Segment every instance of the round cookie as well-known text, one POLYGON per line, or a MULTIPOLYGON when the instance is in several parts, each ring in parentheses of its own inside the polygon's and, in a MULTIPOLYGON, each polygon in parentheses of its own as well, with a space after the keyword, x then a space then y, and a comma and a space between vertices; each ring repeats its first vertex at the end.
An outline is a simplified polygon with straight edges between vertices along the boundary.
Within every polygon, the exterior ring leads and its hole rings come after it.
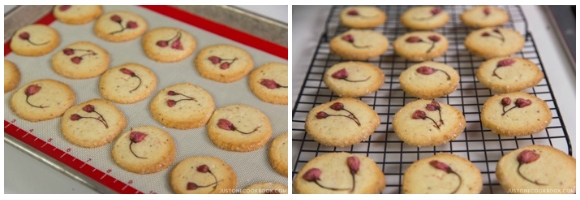
POLYGON ((150 104, 150 110, 153 118, 165 126, 184 130, 187 129, 198 128, 204 126, 211 116, 215 108, 215 104, 212 96, 204 89, 190 83, 181 83, 163 89, 154 97, 150 104))
POLYGON ((216 110, 211 117, 206 126, 210 140, 219 148, 231 151, 246 152, 256 150, 264 146, 271 137, 272 133, 272 128, 269 120, 267 116, 259 110, 250 106, 242 104, 234 104, 216 110))
POLYGON ((381 69, 371 63, 361 62, 354 62, 343 62, 334 65, 325 72, 323 78, 324 83, 335 93, 339 96, 344 97, 360 97, 377 91, 384 83, 385 77, 381 69))
POLYGON ((246 76, 254 67, 254 63, 251 56, 243 49, 236 46, 224 44, 219 44, 206 47, 199 52, 194 62, 196 69, 202 77, 216 81, 226 83, 234 82, 246 76))
POLYGON ((60 125, 61 131, 65 139, 75 145, 86 148, 96 148, 110 143, 115 139, 127 125, 127 121, 122 112, 113 104, 103 99, 93 99, 86 102, 71 107, 63 114, 60 125))
POLYGON ((108 70, 101 76, 99 86, 101 95, 106 99, 117 103, 128 104, 140 101, 146 98, 156 89, 157 83, 157 78, 153 71, 142 65, 135 63, 127 63, 108 70))
POLYGON ((444 10, 438 7, 434 6, 417 6, 419 7, 414 7, 407 10, 402 14, 400 20, 402 24, 406 27, 410 29, 417 30, 431 30, 439 28, 445 25, 450 19, 449 14, 444 10))
POLYGON ((283 176, 287 177, 288 175, 288 134, 287 132, 283 134, 279 136, 278 136, 273 140, 268 152, 268 155, 269 161, 271 165, 276 171, 277 172, 283 176))
POLYGON ((112 11, 114 12, 109 12, 102 15, 98 18, 94 26, 94 31, 97 36, 102 39, 112 42, 122 42, 132 40, 142 35, 147 29, 148 25, 144 18, 134 13, 126 11, 112 11))
POLYGON ((402 183, 402 192, 406 194, 479 194, 481 191, 483 186, 482 175, 480 171, 475 165, 465 158, 453 154, 445 153, 440 153, 433 156, 418 160, 405 170, 402 183))
POLYGON ((515 150, 504 155, 498 162, 496 168, 496 177, 501 186, 509 193, 576 193, 576 159, 553 147, 544 145, 529 145, 515 150))
POLYGON ((308 113, 305 124, 305 129, 309 136, 319 143, 328 146, 343 147, 353 145, 365 140, 377 129, 380 124, 380 119, 377 113, 365 103, 359 100, 351 98, 340 98, 335 100, 325 103, 315 107, 308 113))
POLYGON ((474 28, 480 28, 500 26, 507 22, 509 20, 509 16, 507 12, 500 8, 491 6, 476 6, 464 11, 460 16, 459 15, 460 19, 466 26, 474 28))
POLYGON ((433 62, 427 61, 429 62, 424 62, 413 65, 404 70, 399 77, 400 85, 404 92, 412 96, 423 99, 431 99, 441 97, 449 94, 456 90, 459 84, 459 74, 450 66, 443 63, 433 62))
POLYGON ((195 156, 186 159, 177 164, 172 171, 170 177, 170 183, 172 191, 181 194, 197 194, 220 193, 233 193, 236 187, 237 179, 235 172, 229 165, 217 157, 205 156, 195 156))
POLYGON ((488 59, 496 57, 504 57, 509 56, 515 53, 520 51, 523 47, 525 42, 523 37, 520 33, 516 31, 511 29, 495 28, 486 28, 473 31, 467 36, 464 42, 465 47, 472 53, 483 58, 488 59))
POLYGON ((75 93, 67 84, 51 79, 39 79, 26 84, 16 91, 13 94, 10 100, 10 106, 14 113, 24 119, 33 122, 51 119, 61 116, 67 109, 73 105, 76 99, 75 93))
POLYGON ((389 42, 387 38, 382 34, 376 31, 368 30, 352 29, 335 37, 330 41, 329 46, 331 51, 336 54, 345 59, 352 60, 364 60, 376 57, 387 51, 389 46, 389 42))
POLYGON ((53 8, 53 14, 55 18, 64 23, 74 25, 87 23, 95 19, 102 14, 103 10, 102 11, 102 6, 98 5, 58 5, 53 8))
POLYGON ((263 101, 270 103, 282 105, 288 105, 288 64, 270 62, 272 63, 267 63, 256 69, 251 72, 248 79, 249 83, 250 90, 259 98, 263 101))
POLYGON ((256 183, 244 188, 240 194, 287 194, 288 192, 288 187, 285 185, 279 183, 265 182, 259 182, 261 183, 256 183))
POLYGON ((465 128, 466 124, 466 121, 461 111, 452 106, 443 103, 439 103, 433 100, 416 100, 405 105, 405 106, 395 113, 392 123, 394 131, 401 140, 407 144, 414 146, 436 146, 445 143, 458 137, 465 128))
POLYGON ((166 27, 161 27, 149 31, 143 36, 142 41, 142 46, 146 55, 150 58, 156 61, 165 63, 172 62, 177 62, 182 60, 186 58, 191 55, 194 51, 196 46, 196 41, 194 37, 189 33, 183 30, 178 28, 166 27))
POLYGON ((353 28, 357 28, 361 29, 368 28, 373 28, 381 25, 385 23, 387 19, 387 15, 383 11, 376 7, 372 6, 350 6, 345 8, 340 12, 339 16, 341 24, 348 27, 353 28))
POLYGON ((371 159, 365 156, 352 154, 344 152, 332 152, 316 157, 303 166, 293 182, 293 189, 296 193, 303 194, 322 193, 345 194, 351 193, 358 194, 377 194, 381 192, 385 186, 386 182, 384 174, 377 164, 371 159))
POLYGON ((21 77, 19 69, 18 69, 14 63, 10 61, 5 59, 4 62, 4 93, 10 92, 11 91, 17 87, 20 82, 21 77))
POLYGON ((103 73, 109 67, 110 57, 106 50, 93 43, 85 41, 80 41, 66 46, 63 50, 56 53, 52 58, 51 65, 53 70, 58 74, 64 77, 74 79, 83 79, 95 77, 103 73))
POLYGON ((480 65, 477 71, 476 76, 479 82, 493 91, 503 93, 520 91, 537 85, 544 77, 543 73, 535 63, 527 59, 512 57, 501 57, 488 60, 480 65))
POLYGON ((149 174, 161 171, 172 165, 175 158, 176 152, 175 142, 171 136, 163 130, 152 126, 131 127, 131 130, 120 135, 112 148, 111 153, 112 158, 118 166, 128 171, 139 174, 149 174))
POLYGON ((393 47, 396 54, 411 61, 422 61, 429 60, 440 57, 447 51, 448 47, 448 41, 446 37, 440 34, 435 32, 422 31, 413 32, 407 33, 397 38, 393 44, 393 47))
POLYGON ((552 117, 552 112, 545 101, 527 93, 521 92, 511 92, 513 93, 499 94, 490 97, 483 105, 481 115, 481 121, 483 126, 500 135, 510 137, 531 135, 539 132, 543 130, 551 123, 552 117))
POLYGON ((25 26, 16 31, 11 39, 10 44, 10 49, 15 53, 22 56, 41 56, 49 53, 53 50, 59 45, 60 41, 60 36, 58 32, 53 28, 45 25, 39 24, 34 24, 25 26))

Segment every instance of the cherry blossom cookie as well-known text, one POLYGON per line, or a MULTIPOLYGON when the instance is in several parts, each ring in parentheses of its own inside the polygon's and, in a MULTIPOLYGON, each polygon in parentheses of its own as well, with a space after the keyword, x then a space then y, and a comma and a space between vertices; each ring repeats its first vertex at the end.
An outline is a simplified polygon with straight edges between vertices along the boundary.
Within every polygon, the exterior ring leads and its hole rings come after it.
POLYGON ((236 46, 225 44, 218 44, 216 45, 208 46, 202 49, 198 54, 194 62, 195 68, 202 77, 219 82, 228 83, 242 79, 253 69, 254 65, 253 59, 248 52, 241 48, 236 46))
POLYGON ((404 70, 399 77, 401 87, 405 93, 418 98, 425 99, 431 99, 441 97, 449 94, 456 90, 459 84, 459 74, 450 66, 443 63, 433 62, 424 62, 410 66, 405 70, 404 70))
POLYGON ((385 77, 381 69, 371 63, 361 62, 354 62, 343 62, 334 65, 324 73, 323 81, 333 92, 342 97, 358 97, 367 95, 376 91, 384 84, 385 77))
POLYGON ((103 10, 102 11, 102 6, 98 5, 58 5, 53 8, 53 14, 55 18, 64 23, 74 25, 87 23, 95 19, 102 14, 103 10))
POLYGON ((59 117, 69 108, 73 105, 76 99, 75 93, 67 84, 51 79, 39 79, 41 80, 36 80, 22 86, 21 88, 14 92, 10 100, 10 107, 14 112, 19 117, 32 122, 47 120, 59 117))
POLYGON ((341 11, 339 15, 341 24, 348 27, 353 28, 357 28, 361 29, 368 28, 373 28, 381 25, 385 23, 387 19, 385 12, 376 7, 372 6, 350 6, 345 8, 341 11))
POLYGON ((103 73, 109 68, 110 58, 108 52, 99 46, 93 43, 85 41, 76 42, 67 46, 61 51, 58 52, 52 57, 51 64, 52 69, 58 74, 64 77, 74 79, 85 79, 95 77, 103 73))
POLYGON ((148 25, 144 18, 134 13, 126 11, 113 11, 102 15, 98 18, 94 26, 94 31, 97 36, 102 39, 112 42, 122 42, 131 40, 135 39, 143 34, 147 29, 148 25))
POLYGON ((524 58, 506 57, 499 57, 488 60, 480 65, 477 71, 476 76, 480 83, 494 91, 503 93, 520 91, 537 85, 544 77, 542 72, 539 67, 533 62, 524 58))
POLYGON ((515 53, 520 51, 523 47, 525 42, 523 36, 518 32, 512 29, 496 28, 484 28, 472 32, 467 36, 464 42, 465 47, 472 53, 483 58, 488 59, 498 57, 504 57, 509 56, 515 53))
POLYGON ((382 34, 378 32, 371 30, 352 29, 335 37, 330 41, 329 46, 331 51, 341 57, 348 60, 364 60, 380 56, 382 54, 387 50, 389 46, 389 42, 387 38, 382 34))
POLYGON ((278 136, 273 140, 269 149, 268 154, 269 161, 274 170, 284 177, 288 177, 288 134, 287 132, 283 134, 278 136))
POLYGON ((509 14, 504 10, 500 8, 492 6, 475 6, 465 11, 459 16, 461 20, 466 26, 474 28, 483 28, 488 27, 501 26, 509 20, 509 14))
POLYGON ((11 91, 17 87, 20 82, 21 76, 20 72, 16 65, 12 62, 8 60, 4 59, 4 93, 10 92, 11 91))
POLYGON ((135 63, 127 63, 107 70, 101 77, 99 84, 99 90, 103 98, 117 103, 128 104, 140 101, 148 97, 156 88, 158 79, 152 70, 142 65, 135 63))
POLYGON ((288 105, 288 65, 283 63, 278 63, 270 62, 272 63, 267 63, 254 70, 250 73, 248 81, 251 91, 259 98, 263 101, 270 103, 284 105, 288 105))
POLYGON ((190 157, 182 161, 173 168, 170 175, 170 183, 172 191, 179 194, 226 194, 233 193, 237 184, 237 177, 234 169, 220 158, 208 156, 193 156, 195 157, 190 157))
POLYGON ((15 53, 19 55, 26 56, 33 56, 35 57, 44 55, 49 53, 55 49, 60 43, 60 37, 58 32, 53 28, 45 25, 39 24, 34 24, 25 26, 16 31, 11 39, 10 44, 10 49, 15 53))
POLYGON ((446 37, 441 34, 435 32, 423 31, 413 32, 407 33, 397 38, 393 44, 393 47, 396 54, 411 61, 425 61, 440 57, 447 51, 449 43, 446 37))
POLYGON ((440 7, 432 6, 417 6, 419 7, 414 7, 407 10, 402 14, 400 20, 403 25, 408 28, 415 30, 431 30, 439 28, 445 25, 449 21, 450 17, 448 13, 440 7))
POLYGON ((142 42, 142 46, 146 55, 150 58, 158 62, 168 63, 169 62, 177 62, 182 60, 186 58, 191 55, 194 51, 196 46, 196 41, 194 37, 190 34, 182 29, 169 27, 161 27, 148 31, 143 37, 142 42))

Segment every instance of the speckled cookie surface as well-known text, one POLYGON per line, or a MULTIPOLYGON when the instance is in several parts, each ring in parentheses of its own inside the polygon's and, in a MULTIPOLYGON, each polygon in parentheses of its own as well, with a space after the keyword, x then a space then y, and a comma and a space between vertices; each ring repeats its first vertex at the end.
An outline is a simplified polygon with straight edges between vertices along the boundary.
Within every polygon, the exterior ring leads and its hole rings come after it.
POLYGON ((253 184, 243 189, 241 193, 239 194, 287 194, 288 192, 288 187, 285 185, 279 183, 265 182, 261 182, 259 183, 253 184))
POLYGON ((250 73, 248 81, 249 81, 249 87, 254 94, 263 101, 270 103, 284 105, 288 105, 288 65, 283 63, 267 63, 254 70, 250 73))
POLYGON ((334 65, 325 72, 323 78, 324 83, 336 94, 342 97, 358 97, 367 95, 376 91, 384 84, 385 77, 381 69, 371 63, 361 62, 354 62, 343 62, 334 65))
POLYGON ((413 32, 407 33, 397 38, 393 44, 393 47, 396 54, 402 57, 412 61, 424 61, 429 60, 440 57, 447 51, 448 47, 448 41, 446 37, 441 34, 435 32, 423 31, 413 32))
POLYGON ((305 124, 305 128, 308 135, 321 144, 328 146, 344 147, 359 143, 369 137, 376 129, 380 123, 380 119, 377 113, 365 103, 359 100, 351 98, 340 98, 335 100, 325 103, 315 107, 308 113, 305 124))
POLYGON ((479 67, 477 71, 476 76, 480 83, 494 91, 503 93, 520 91, 535 86, 545 77, 540 69, 536 64, 529 60, 521 58, 500 57, 488 60, 479 67))
POLYGON ((266 144, 271 137, 272 133, 272 127, 267 116, 258 109, 244 104, 233 104, 217 109, 213 114, 208 122, 206 127, 208 132, 209 139, 219 148, 231 151, 245 152, 257 150, 266 144))
POLYGON ((127 63, 107 70, 101 77, 99 85, 100 93, 105 99, 118 103, 128 104, 140 101, 148 97, 156 89, 157 83, 157 77, 150 69, 142 65, 135 63, 127 63))
POLYGON ((173 192, 181 194, 220 194, 218 193, 226 194, 233 193, 237 183, 237 178, 234 170, 225 162, 217 157, 205 156, 193 156, 182 161, 173 168, 170 177, 170 185, 173 192))
POLYGON ((288 176, 288 134, 287 132, 283 134, 278 136, 273 140, 268 152, 268 155, 269 161, 272 167, 280 174, 286 177, 288 176))
POLYGON ((488 59, 496 57, 502 57, 509 56, 515 53, 520 51, 523 47, 525 42, 523 37, 520 33, 516 31, 511 29, 495 28, 484 28, 471 32, 466 38, 464 44, 467 49, 472 53, 483 58, 488 59))
POLYGON ((511 92, 513 93, 499 94, 492 96, 483 104, 481 115, 481 121, 483 126, 500 135, 505 136, 522 136, 534 134, 539 132, 546 128, 550 123, 552 119, 552 113, 546 102, 530 94, 522 92, 511 92))
POLYGON ((341 24, 348 27, 353 28, 373 28, 381 25, 385 23, 387 19, 387 16, 384 11, 376 7, 370 6, 350 6, 345 8, 341 11, 339 16, 341 24))
POLYGON ((32 122, 41 121, 55 118, 61 116, 67 109, 73 105, 76 99, 75 93, 67 84, 51 79, 40 79, 26 84, 16 91, 13 94, 10 101, 10 106, 14 113, 19 116, 19 117, 32 122))
POLYGON ((337 36, 330 41, 329 46, 331 51, 336 54, 345 59, 350 60, 364 60, 376 57, 387 51, 389 46, 389 42, 387 38, 382 34, 378 32, 369 30, 352 29, 348 31, 337 36))
POLYGON ((194 62, 195 68, 201 76, 215 81, 227 83, 236 81, 244 77, 253 69, 254 65, 252 57, 243 49, 236 46, 224 44, 219 44, 217 45, 207 46, 199 52, 194 62))
POLYGON ((178 28, 168 27, 161 27, 148 31, 143 37, 142 42, 142 46, 146 55, 150 58, 156 61, 165 63, 170 62, 177 62, 182 60, 186 58, 191 55, 194 51, 196 46, 196 41, 194 37, 189 33, 183 30, 178 28))
POLYGON ((445 153, 439 153, 439 154, 429 157, 421 159, 413 163, 404 173, 402 185, 402 192, 406 194, 477 194, 481 192, 483 186, 482 175, 479 169, 467 159, 456 155, 445 153))
POLYGON ((449 14, 444 10, 438 7, 434 6, 417 6, 419 7, 414 7, 407 10, 402 14, 400 20, 403 25, 408 28, 415 30, 430 30, 439 28, 445 25, 450 19, 449 14))
POLYGON ((74 79, 83 79, 95 77, 101 74, 107 70, 109 66, 110 60, 109 54, 106 50, 95 44, 87 41, 82 41, 71 44, 67 46, 62 50, 58 52, 52 57, 51 64, 53 70, 58 74, 64 77, 74 79))
POLYGON ((58 5, 53 8, 53 14, 55 18, 64 23, 76 25, 77 24, 84 24, 89 22, 95 19, 102 14, 103 11, 102 6, 98 5, 58 5))
POLYGON ((488 27, 501 26, 509 20, 509 16, 507 12, 500 8, 491 6, 476 6, 466 10, 459 16, 461 20, 466 26, 476 28, 483 28, 488 27))
POLYGON ((408 94, 415 97, 423 99, 431 99, 441 97, 452 93, 459 86, 459 75, 455 69, 450 66, 443 63, 433 62, 424 62, 410 66, 405 70, 404 70, 399 77, 401 88, 408 94))
POLYGON ((25 26, 16 31, 11 39, 10 45, 10 49, 15 53, 22 56, 41 56, 49 53, 55 49, 60 43, 60 36, 58 32, 53 28, 45 25, 37 24, 33 24, 31 25, 25 26))
POLYGON ((20 72, 16 65, 12 62, 8 60, 4 59, 4 93, 10 92, 11 91, 17 87, 20 82, 21 76, 20 72))
POLYGON ((498 162, 496 168, 496 176, 501 186, 505 189, 507 193, 519 193, 523 194, 536 193, 566 193, 571 194, 576 193, 576 159, 553 147, 542 145, 530 145, 515 150, 504 155, 498 162))
POLYGON ((373 160, 365 156, 341 152, 327 153, 314 158, 302 167, 293 182, 293 190, 295 193, 308 194, 317 193, 350 194, 377 194, 381 192, 385 186, 386 182, 383 172, 373 160), (328 188, 320 187, 323 186, 328 188))
POLYGON ((395 113, 392 124, 393 124, 393 128, 398 137, 407 144, 414 146, 435 146, 443 144, 456 138, 462 133, 466 125, 466 121, 461 111, 454 107, 443 103, 436 102, 432 100, 416 100, 405 105, 405 106, 395 113))
POLYGON ((94 31, 97 36, 102 39, 112 42, 122 42, 131 40, 135 39, 143 34, 147 29, 148 25, 144 18, 134 13, 126 11, 112 11, 114 12, 109 12, 102 15, 98 18, 94 26, 94 31))

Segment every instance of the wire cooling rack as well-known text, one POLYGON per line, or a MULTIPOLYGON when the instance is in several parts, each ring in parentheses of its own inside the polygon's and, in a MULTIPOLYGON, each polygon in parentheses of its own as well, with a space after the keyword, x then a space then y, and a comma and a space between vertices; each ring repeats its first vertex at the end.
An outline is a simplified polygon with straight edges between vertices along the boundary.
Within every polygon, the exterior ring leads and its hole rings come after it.
MULTIPOLYGON (((525 36, 525 47, 513 56, 529 59, 540 67, 545 77, 538 85, 524 91, 546 101, 552 113, 553 119, 547 128, 539 133, 530 136, 516 137, 502 137, 481 125, 480 115, 483 104, 487 99, 495 94, 477 81, 474 74, 484 60, 468 52, 463 43, 466 37, 472 30, 461 23, 459 15, 471 6, 439 6, 450 14, 450 22, 441 28, 433 30, 447 36, 450 45, 444 56, 432 60, 452 66, 460 75, 460 84, 455 92, 435 100, 451 105, 462 111, 467 121, 466 129, 458 138, 445 144, 433 147, 417 147, 404 144, 393 131, 392 120, 395 113, 407 103, 417 99, 404 93, 400 86, 398 78, 401 72, 407 67, 417 63, 409 61, 394 54, 392 47, 380 56, 366 61, 379 67, 386 76, 385 82, 378 91, 357 99, 366 103, 377 112, 381 120, 380 126, 367 140, 349 147, 332 147, 321 145, 308 136, 304 129, 304 125, 307 114, 314 107, 338 98, 322 81, 323 73, 333 65, 345 61, 338 56, 330 52, 328 42, 335 36, 350 29, 339 24, 339 12, 347 6, 333 6, 326 23, 326 30, 321 37, 292 112, 293 180, 303 166, 314 157, 331 152, 346 152, 368 156, 374 160, 383 171, 387 184, 381 193, 402 193, 401 186, 403 173, 414 161, 442 152, 452 153, 468 159, 478 167, 482 174, 484 185, 481 193, 506 193, 499 184, 495 175, 495 168, 499 159, 505 154, 521 147, 534 144, 550 145, 572 156, 572 147, 558 107, 532 36, 527 30, 527 22, 519 6, 499 6, 509 13, 510 19, 503 27, 517 30, 525 36)), ((388 21, 374 30, 383 33, 391 42, 405 33, 412 31, 399 24, 400 15, 412 6, 377 6, 389 15, 388 21)))

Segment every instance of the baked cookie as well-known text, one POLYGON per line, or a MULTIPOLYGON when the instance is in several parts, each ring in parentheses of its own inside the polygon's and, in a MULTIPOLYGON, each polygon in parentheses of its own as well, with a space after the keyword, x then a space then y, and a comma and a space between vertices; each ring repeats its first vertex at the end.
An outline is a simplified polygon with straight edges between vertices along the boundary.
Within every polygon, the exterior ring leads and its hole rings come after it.
POLYGON ((475 6, 465 11, 459 16, 461 21, 468 27, 476 28, 480 28, 500 26, 507 22, 509 20, 509 16, 507 12, 500 8, 491 6, 475 6))
POLYGON ((270 62, 272 63, 267 63, 258 68, 253 70, 250 74, 248 79, 249 83, 250 90, 259 98, 263 101, 270 103, 284 105, 288 104, 288 64, 270 62))
POLYGON ((231 151, 245 152, 257 150, 266 144, 271 137, 272 133, 272 128, 269 120, 267 116, 259 110, 250 106, 242 104, 234 104, 216 110, 211 117, 207 124, 207 130, 210 140, 219 148, 231 151))
POLYGON ((377 164, 371 159, 365 156, 352 154, 344 152, 332 152, 316 157, 303 166, 293 182, 293 188, 296 193, 306 194, 317 193, 325 193, 344 194, 348 193, 363 194, 377 194, 381 192, 385 186, 386 182, 384 174, 377 164))
POLYGON ((63 115, 60 125, 61 131, 65 139, 75 145, 86 148, 96 148, 110 143, 116 138, 127 125, 127 121, 124 115, 114 104, 102 99, 93 99, 86 102, 70 107, 63 115))
POLYGON ((57 47, 60 43, 60 36, 58 32, 53 28, 46 25, 38 24, 33 24, 31 25, 25 26, 16 31, 11 39, 10 44, 10 49, 15 53, 22 56, 41 56, 49 53, 57 47))
POLYGON ((103 73, 108 69, 110 61, 110 56, 106 50, 93 43, 85 41, 81 41, 68 45, 61 51, 56 53, 52 58, 52 69, 58 74, 64 77, 74 79, 83 79, 95 77, 103 73))
POLYGON ((196 45, 196 40, 191 34, 182 29, 170 27, 161 27, 149 31, 142 37, 142 46, 146 55, 153 60, 164 63, 181 61, 189 56, 194 52, 196 45))
POLYGON ((501 186, 509 193, 576 193, 576 159, 553 147, 542 145, 530 145, 515 150, 504 155, 498 162, 496 168, 496 177, 501 186))
POLYGON ((483 105, 481 115, 481 121, 483 126, 500 135, 509 137, 531 135, 539 132, 543 130, 551 123, 552 117, 552 112, 545 101, 527 93, 521 92, 512 92, 514 93, 498 94, 489 98, 483 105))
POLYGON ((77 25, 78 24, 84 24, 91 21, 95 19, 102 14, 103 11, 102 6, 98 5, 58 5, 53 8, 53 14, 55 18, 64 23, 69 24, 77 25))
POLYGON ((352 28, 357 28, 361 29, 368 28, 373 28, 381 25, 385 23, 387 19, 387 15, 383 11, 376 7, 372 6, 349 6, 342 10, 339 15, 340 21, 342 25, 352 28))
POLYGON ((325 103, 315 107, 308 113, 305 124, 305 129, 309 136, 319 143, 327 146, 344 147, 359 143, 365 140, 377 129, 380 124, 380 119, 377 113, 365 103, 359 100, 351 98, 340 98, 335 100, 325 103))
POLYGON ((11 91, 17 87, 20 82, 21 77, 19 69, 18 69, 14 63, 10 61, 5 59, 4 62, 4 93, 10 92, 11 91))
POLYGON ((477 194, 481 192, 483 186, 482 175, 479 169, 467 159, 453 154, 445 153, 440 153, 433 156, 418 160, 405 170, 402 183, 402 192, 406 194, 477 194))
POLYGON ((446 37, 440 34, 435 32, 422 31, 413 32, 407 33, 397 38, 393 44, 393 47, 396 54, 411 61, 424 61, 429 60, 440 57, 447 51, 448 47, 448 41, 446 37))
POLYGON ((323 78, 324 82, 333 92, 342 97, 360 97, 377 91, 384 83, 385 77, 381 69, 371 63, 361 62, 343 62, 334 65, 325 72, 323 78))
POLYGON ((417 30, 431 30, 439 28, 443 26, 448 22, 450 18, 448 13, 444 10, 438 7, 434 6, 417 6, 419 7, 414 7, 407 10, 402 14, 400 20, 402 24, 406 27, 410 29, 417 30))
POLYGON ((413 65, 404 70, 399 77, 400 85, 404 92, 412 96, 423 99, 431 99, 441 97, 449 94, 456 90, 459 84, 459 74, 450 66, 443 63, 427 61, 429 62, 424 62, 413 65))
POLYGON ((473 31, 466 37, 464 44, 467 49, 472 53, 483 58, 488 59, 496 57, 504 57, 509 56, 515 53, 520 51, 523 47, 525 42, 523 37, 520 33, 516 31, 511 29, 495 28, 486 28, 473 31))
POLYGON ((153 71, 142 65, 135 63, 127 63, 108 70, 101 76, 99 86, 101 95, 106 99, 117 103, 128 104, 140 101, 146 98, 156 89, 157 83, 157 78, 153 71))
POLYGON ((10 106, 14 113, 25 120, 33 122, 51 119, 61 116, 67 109, 73 105, 76 99, 75 93, 67 84, 51 79, 39 79, 26 84, 16 91, 14 92, 10 101, 10 106))
POLYGON ((204 89, 190 83, 183 83, 179 84, 173 85, 162 90, 154 97, 150 104, 150 110, 153 118, 165 126, 184 130, 187 129, 198 128, 204 126, 212 114, 215 108, 215 104, 212 96, 204 89))
POLYGON ((200 74, 203 77, 216 81, 226 83, 233 82, 243 78, 253 69, 254 63, 251 56, 243 49, 236 46, 224 44, 219 44, 206 47, 199 52, 194 62, 196 69, 200 74))
POLYGON ((102 15, 98 18, 94 26, 94 31, 97 36, 102 39, 112 42, 122 42, 132 40, 142 35, 147 29, 148 25, 144 18, 134 13, 126 11, 112 11, 114 12, 109 12, 102 15))
POLYGON ((287 177, 288 175, 288 134, 287 132, 283 134, 279 136, 278 136, 273 140, 268 152, 268 155, 269 161, 271 165, 276 171, 277 172, 283 176, 287 177))
POLYGON ((508 57, 500 57, 488 60, 479 67, 477 71, 476 76, 479 82, 493 91, 503 93, 520 91, 537 85, 544 77, 543 73, 537 65, 533 62, 524 58, 508 57))
POLYGON ((288 192, 288 187, 285 185, 279 183, 265 182, 259 182, 261 183, 256 183, 244 188, 240 194, 287 194, 288 192))
POLYGON ((195 156, 186 159, 177 164, 172 171, 170 177, 170 182, 171 188, 175 193, 186 194, 228 193, 233 193, 236 187, 237 179, 235 172, 229 165, 217 157, 205 156, 195 156))
POLYGON ((436 146, 445 143, 458 137, 465 128, 466 124, 466 121, 461 111, 452 106, 432 100, 416 100, 405 105, 405 106, 395 113, 392 123, 394 131, 401 140, 407 144, 414 146, 436 146))
POLYGON ((387 38, 382 34, 375 31, 367 30, 352 29, 348 31, 337 36, 330 41, 329 46, 331 51, 336 54, 345 59, 350 60, 364 60, 376 57, 387 51, 389 46, 389 42, 387 38))

